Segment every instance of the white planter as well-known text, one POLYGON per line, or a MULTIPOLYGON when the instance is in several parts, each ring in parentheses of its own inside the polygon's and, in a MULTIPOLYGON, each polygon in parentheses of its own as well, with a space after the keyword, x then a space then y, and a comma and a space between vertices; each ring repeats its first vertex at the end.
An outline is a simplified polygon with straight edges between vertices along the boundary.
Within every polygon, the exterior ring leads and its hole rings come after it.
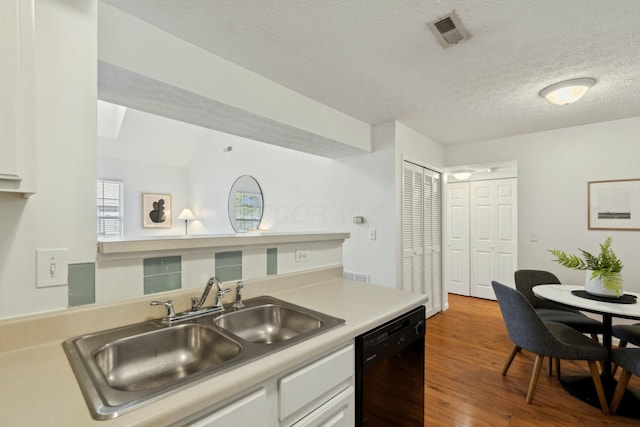
MULTIPOLYGON (((619 297, 614 290, 611 290, 605 287, 601 279, 599 278, 592 278, 593 271, 589 270, 586 270, 585 289, 586 292, 594 295, 606 297, 619 297)), ((622 296, 622 289, 620 289, 619 295, 622 296)))

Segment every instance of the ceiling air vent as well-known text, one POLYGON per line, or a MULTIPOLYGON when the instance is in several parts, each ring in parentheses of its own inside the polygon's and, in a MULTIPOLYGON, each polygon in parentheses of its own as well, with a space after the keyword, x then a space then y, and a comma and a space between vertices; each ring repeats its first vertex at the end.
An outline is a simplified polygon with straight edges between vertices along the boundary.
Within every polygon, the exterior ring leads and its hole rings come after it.
POLYGON ((468 31, 464 27, 460 19, 454 11, 449 14, 427 23, 429 27, 434 33, 440 44, 445 48, 449 47, 470 38, 468 31))

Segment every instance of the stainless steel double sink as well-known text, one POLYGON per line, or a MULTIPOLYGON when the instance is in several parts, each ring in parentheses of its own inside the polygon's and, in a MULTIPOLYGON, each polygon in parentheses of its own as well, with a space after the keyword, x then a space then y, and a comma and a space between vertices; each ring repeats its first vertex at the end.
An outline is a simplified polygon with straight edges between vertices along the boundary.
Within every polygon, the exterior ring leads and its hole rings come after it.
POLYGON ((244 308, 236 309, 225 306, 225 311, 170 325, 155 320, 75 337, 64 341, 63 346, 93 418, 98 419, 110 419, 130 410, 160 398, 169 392, 228 370, 304 340, 342 324, 344 320, 271 297, 263 296, 245 300, 244 308))

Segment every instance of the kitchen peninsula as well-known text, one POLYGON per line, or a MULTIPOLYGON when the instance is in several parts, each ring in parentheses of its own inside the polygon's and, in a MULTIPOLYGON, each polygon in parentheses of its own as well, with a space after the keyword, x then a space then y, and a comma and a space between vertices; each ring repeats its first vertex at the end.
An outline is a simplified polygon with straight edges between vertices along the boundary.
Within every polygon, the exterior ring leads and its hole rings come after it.
MULTIPOLYGON (((3 338, 3 346, 0 355, 0 374, 4 379, 0 388, 0 398, 3 402, 3 421, 10 425, 49 425, 80 426, 93 425, 126 426, 164 425, 178 422, 195 413, 232 401, 257 385, 296 367, 351 344, 355 337, 425 302, 425 296, 341 279, 343 267, 338 266, 245 281, 244 298, 268 294, 289 302, 344 319, 344 325, 263 358, 183 388, 170 395, 111 420, 97 421, 91 417, 61 344, 64 339, 77 335, 160 317, 156 307, 147 306, 154 297, 147 296, 112 305, 84 307, 57 312, 0 321, 0 334, 3 338)), ((163 295, 176 301, 186 300, 195 293, 190 289, 167 293, 163 295)))

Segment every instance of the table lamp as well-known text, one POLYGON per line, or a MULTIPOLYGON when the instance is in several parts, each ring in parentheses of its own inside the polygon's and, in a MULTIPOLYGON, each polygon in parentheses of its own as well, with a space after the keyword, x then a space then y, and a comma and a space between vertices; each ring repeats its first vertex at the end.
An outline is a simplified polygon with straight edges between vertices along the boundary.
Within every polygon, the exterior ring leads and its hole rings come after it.
POLYGON ((178 217, 179 220, 184 220, 185 222, 185 235, 189 234, 188 233, 188 221, 190 220, 194 220, 196 219, 191 210, 187 208, 186 208, 184 209, 183 209, 178 217))

